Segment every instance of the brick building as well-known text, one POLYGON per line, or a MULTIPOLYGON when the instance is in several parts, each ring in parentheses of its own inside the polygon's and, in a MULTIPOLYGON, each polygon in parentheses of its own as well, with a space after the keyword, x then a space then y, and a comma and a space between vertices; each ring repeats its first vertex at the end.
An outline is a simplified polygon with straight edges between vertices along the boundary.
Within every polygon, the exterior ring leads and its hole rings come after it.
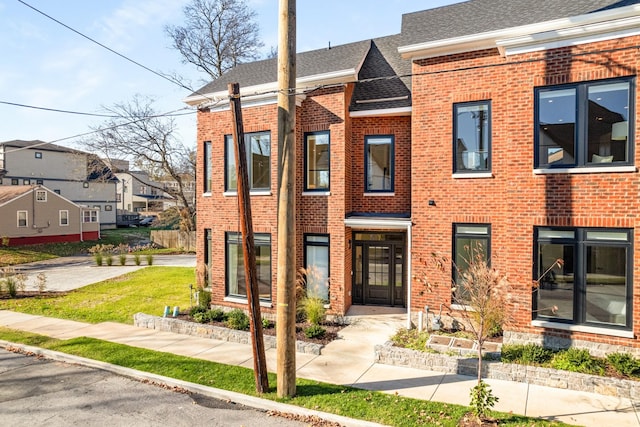
MULTIPOLYGON (((427 305, 456 311, 447 286, 428 293, 413 277, 424 272, 420 261, 437 252, 461 263, 465 248, 480 244, 492 266, 508 273, 513 295, 507 341, 537 340, 551 346, 580 345, 605 351, 621 347, 640 349, 636 334, 640 329, 637 299, 640 267, 636 228, 639 223, 638 173, 634 136, 636 132, 636 75, 640 54, 640 1, 595 0, 534 2, 523 0, 475 0, 403 15, 401 34, 298 54, 297 92, 297 242, 299 266, 315 266, 314 292, 326 299, 332 312, 342 315, 353 304, 407 307, 410 318, 427 305), (564 260, 543 277, 536 292, 531 283, 558 259, 564 260)), ((276 109, 276 59, 242 64, 187 98, 189 104, 199 106, 198 125, 198 261, 216 305, 239 306, 245 304, 231 133, 232 123, 227 100, 227 82, 241 83, 244 128, 247 140, 261 297, 267 312, 275 307, 277 114, 276 109)), ((429 272, 441 283, 451 282, 452 268, 429 272)))

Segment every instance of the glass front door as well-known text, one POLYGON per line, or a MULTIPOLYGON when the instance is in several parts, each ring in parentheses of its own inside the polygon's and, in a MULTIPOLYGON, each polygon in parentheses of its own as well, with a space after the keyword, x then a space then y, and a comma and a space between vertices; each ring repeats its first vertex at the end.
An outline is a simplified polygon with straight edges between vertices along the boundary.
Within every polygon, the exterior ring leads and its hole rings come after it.
POLYGON ((404 296, 405 292, 404 235, 387 233, 355 233, 354 259, 353 264, 354 268, 353 281, 353 303, 367 305, 404 306, 405 302, 404 296))

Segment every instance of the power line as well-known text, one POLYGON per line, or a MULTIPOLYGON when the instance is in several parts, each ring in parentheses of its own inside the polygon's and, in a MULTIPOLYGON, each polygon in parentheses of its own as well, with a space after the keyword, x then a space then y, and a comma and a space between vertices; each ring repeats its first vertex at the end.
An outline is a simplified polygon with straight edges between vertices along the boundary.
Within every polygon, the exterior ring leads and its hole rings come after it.
MULTIPOLYGON (((5 101, 0 100, 0 104, 15 106, 32 109, 54 112, 69 114, 89 116, 111 118, 122 118, 118 115, 114 115, 94 113, 81 112, 43 107, 5 101)), ((188 111, 187 113, 175 114, 168 114, 162 115, 168 117, 188 115, 193 113, 188 111)))

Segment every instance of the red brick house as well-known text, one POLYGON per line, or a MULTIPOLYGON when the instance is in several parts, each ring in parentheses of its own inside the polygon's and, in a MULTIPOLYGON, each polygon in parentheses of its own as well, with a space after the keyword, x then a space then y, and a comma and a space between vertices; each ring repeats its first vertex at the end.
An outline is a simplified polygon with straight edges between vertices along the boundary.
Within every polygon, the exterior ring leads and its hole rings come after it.
MULTIPOLYGON (((537 340, 551 346, 581 345, 604 352, 621 346, 640 350, 638 303, 640 256, 636 227, 640 219, 638 159, 635 147, 637 90, 636 75, 640 58, 640 1, 595 0, 534 2, 523 0, 474 0, 402 16, 402 34, 298 54, 297 132, 298 136, 298 258, 300 266, 316 266, 319 272, 316 293, 326 298, 332 312, 342 315, 353 304, 407 307, 409 319, 426 306, 452 305, 446 286, 431 294, 411 278, 420 272, 420 261, 435 252, 459 260, 465 247, 481 242, 493 266, 507 273, 513 290, 512 323, 504 334, 507 341, 537 340), (565 261, 542 278, 539 291, 533 291, 531 283, 557 259, 565 261)), ((267 313, 275 299, 277 115, 275 59, 242 64, 186 99, 189 104, 198 106, 198 189, 198 261, 217 305, 238 306, 245 304, 231 140, 232 123, 227 100, 227 82, 239 82, 242 88, 243 116, 248 148, 261 294, 267 313)), ((434 272, 443 283, 451 282, 452 271, 434 272)))

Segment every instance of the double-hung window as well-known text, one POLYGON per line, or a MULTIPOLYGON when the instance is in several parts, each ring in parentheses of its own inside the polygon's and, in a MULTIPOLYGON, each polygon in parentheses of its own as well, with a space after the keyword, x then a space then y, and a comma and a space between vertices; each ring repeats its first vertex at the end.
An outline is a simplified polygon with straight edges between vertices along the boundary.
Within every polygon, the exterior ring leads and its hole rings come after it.
POLYGON ((535 168, 571 168, 633 165, 634 94, 635 90, 634 78, 621 78, 611 80, 586 82, 577 84, 537 88, 535 94, 535 168))
POLYGON ((203 165, 204 173, 204 182, 203 193, 211 193, 212 189, 212 176, 213 172, 212 165, 212 145, 211 141, 204 141, 204 161, 203 165))
POLYGON ((394 192, 394 137, 390 135, 365 136, 365 192, 394 192))
POLYGON ((330 135, 328 130, 321 132, 305 133, 305 191, 325 191, 329 190, 330 180, 330 135))
POLYGON ((631 325, 632 296, 633 238, 632 229, 580 228, 562 228, 536 227, 535 232, 536 266, 535 270, 538 284, 534 289, 534 305, 533 318, 539 320, 622 329, 630 329, 631 325))
POLYGON ((69 211, 67 210, 60 210, 59 213, 59 225, 62 226, 68 226, 69 224, 69 211))
POLYGON ((477 102, 454 104, 454 144, 453 148, 454 156, 454 173, 466 173, 487 172, 491 171, 491 158, 490 154, 491 134, 491 116, 490 101, 482 101, 477 102))
MULTIPOLYGON (((247 155, 249 190, 270 190, 271 167, 271 143, 270 132, 245 133, 245 144, 247 155)), ((225 137, 225 191, 237 191, 237 184, 235 154, 234 141, 230 134, 225 137)))
POLYGON ((17 211, 17 227, 28 227, 28 212, 26 211, 17 211))
MULTIPOLYGON (((242 244, 242 237, 240 233, 232 232, 226 233, 226 296, 233 297, 247 298, 247 284, 245 273, 244 260, 242 244)), ((271 238, 270 234, 256 233, 254 237, 259 298, 263 300, 271 300, 271 238)))
POLYGON ((329 301, 329 235, 323 234, 305 234, 304 239, 304 251, 306 271, 305 278, 307 296, 319 298, 327 302, 329 301))
POLYGON ((469 279, 465 277, 471 266, 477 263, 489 263, 490 257, 490 224, 464 224, 460 223, 453 225, 453 254, 452 258, 454 264, 452 269, 453 281, 455 284, 455 289, 452 295, 452 301, 457 304, 463 304, 468 300, 467 295, 466 283, 469 279))

